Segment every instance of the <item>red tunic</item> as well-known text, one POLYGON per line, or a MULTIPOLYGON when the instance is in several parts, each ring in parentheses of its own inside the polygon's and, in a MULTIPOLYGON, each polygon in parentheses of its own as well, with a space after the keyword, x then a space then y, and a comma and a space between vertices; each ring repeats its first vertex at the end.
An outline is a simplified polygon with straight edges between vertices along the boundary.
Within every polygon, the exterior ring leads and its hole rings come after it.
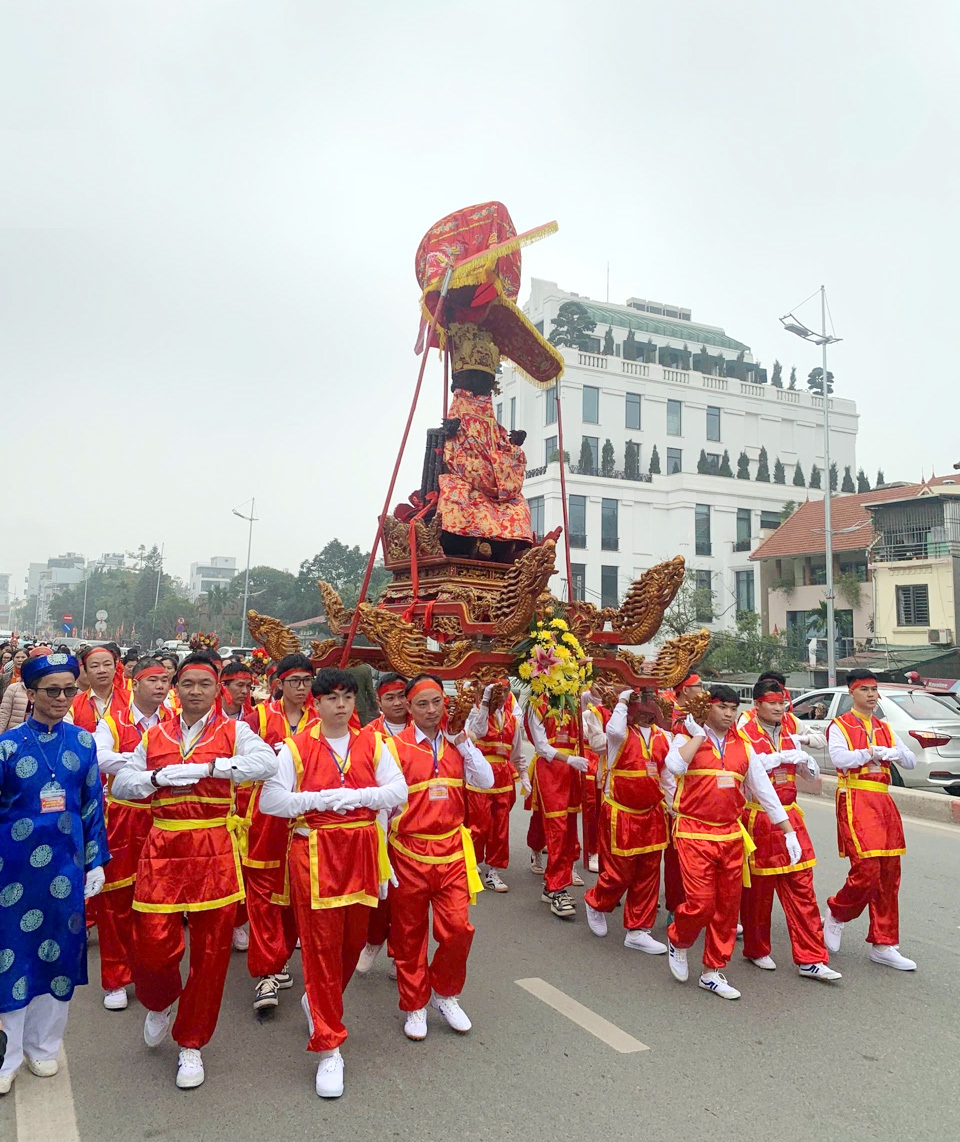
MULTIPOLYGON (((581 784, 579 772, 562 762, 549 762, 534 755, 532 789, 529 807, 535 811, 539 809, 545 817, 562 817, 566 815, 579 813, 581 809, 581 784)), ((546 710, 546 701, 530 699, 539 713, 542 726, 549 744, 559 750, 576 754, 579 744, 576 721, 566 712, 560 719, 546 710)), ((529 706, 527 716, 531 716, 529 706)))
MULTIPOLYGON (((141 855, 135 889, 134 910, 144 912, 191 912, 223 907, 244 898, 238 847, 234 839, 238 819, 233 812, 233 793, 231 780, 205 777, 189 788, 162 787, 149 798, 154 820, 141 855)), ((179 719, 167 721, 151 728, 146 735, 147 769, 160 769, 184 760, 204 764, 235 753, 236 723, 213 713, 195 745, 185 755, 181 748, 179 719)))
POLYGON ((743 836, 739 820, 746 802, 743 787, 749 764, 749 757, 744 739, 732 728, 728 733, 720 752, 708 737, 701 745, 685 773, 677 777, 677 791, 674 802, 677 818, 675 832, 677 838, 715 840, 741 840, 743 836))
MULTIPOLYGON (((889 792, 891 782, 890 763, 876 759, 856 768, 838 772, 837 807, 839 854, 843 856, 860 858, 904 855, 906 848, 900 814, 889 792)), ((866 749, 870 744, 891 748, 895 743, 894 734, 889 724, 876 718, 865 721, 851 710, 830 724, 839 728, 851 750, 866 749)))
POLYGON ((478 749, 491 765, 494 775, 494 786, 489 789, 483 789, 467 784, 467 789, 473 793, 494 795, 514 792, 517 776, 510 759, 517 726, 516 713, 505 705, 501 711, 503 715, 503 726, 497 730, 494 714, 489 715, 487 734, 475 742, 478 749))
POLYGON ((613 855, 627 857, 665 849, 667 845, 667 831, 660 777, 670 745, 665 733, 657 727, 651 727, 649 747, 637 727, 628 727, 624 743, 608 767, 609 791, 604 794, 603 802, 610 807, 611 851, 613 855))
MULTIPOLYGON (((757 847, 750 857, 750 872, 757 875, 782 875, 813 867, 816 863, 813 846, 805 826, 804 815, 797 802, 796 765, 781 763, 768 774, 779 799, 786 810, 791 828, 795 831, 801 847, 801 861, 791 866, 783 831, 772 824, 759 803, 751 801, 746 804, 742 821, 757 847)), ((746 721, 740 731, 758 755, 767 755, 778 752, 771 738, 755 715, 746 721)), ((791 731, 787 731, 788 720, 796 725, 793 715, 785 715, 781 732, 781 748, 794 748, 789 740, 791 731)))

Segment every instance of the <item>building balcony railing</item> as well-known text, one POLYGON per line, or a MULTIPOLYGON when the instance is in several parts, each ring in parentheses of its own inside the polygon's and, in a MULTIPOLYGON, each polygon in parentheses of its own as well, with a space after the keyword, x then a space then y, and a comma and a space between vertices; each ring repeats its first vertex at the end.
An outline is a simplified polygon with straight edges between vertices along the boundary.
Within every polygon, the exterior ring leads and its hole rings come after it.
MULTIPOLYGON (((597 467, 582 467, 578 465, 567 465, 567 472, 573 475, 586 476, 646 483, 653 483, 653 476, 648 472, 641 472, 631 473, 618 469, 604 471, 597 467)), ((545 465, 535 468, 527 468, 525 478, 530 479, 545 475, 549 469, 550 465, 545 465)))
POLYGON ((578 533, 570 532, 570 544, 571 548, 585 549, 587 546, 587 538, 585 533, 578 533))
POLYGON ((601 549, 607 551, 619 551, 619 544, 618 537, 614 536, 614 537, 607 536, 601 538, 601 549))
POLYGON ((882 531, 870 554, 871 563, 880 563, 937 559, 960 556, 960 526, 952 523, 946 526, 934 527, 911 527, 882 531))

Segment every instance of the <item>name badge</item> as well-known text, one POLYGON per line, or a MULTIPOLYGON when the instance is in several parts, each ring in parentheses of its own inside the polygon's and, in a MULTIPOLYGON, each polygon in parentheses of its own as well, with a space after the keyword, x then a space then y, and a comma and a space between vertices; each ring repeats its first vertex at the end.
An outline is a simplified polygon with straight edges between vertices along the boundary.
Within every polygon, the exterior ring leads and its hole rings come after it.
POLYGON ((774 784, 779 785, 788 784, 791 779, 790 773, 785 769, 778 767, 773 772, 774 784))
POLYGON ((428 801, 438 801, 448 799, 448 788, 444 785, 430 785, 428 791, 428 801))
POLYGON ((722 789, 733 788, 735 785, 735 781, 734 774, 731 772, 722 771, 717 774, 717 787, 722 789))
POLYGON ((40 798, 41 814, 65 812, 66 806, 66 791, 54 780, 44 785, 40 792, 40 798))
POLYGON ((658 778, 658 770, 655 762, 651 760, 646 760, 646 772, 648 777, 654 778, 658 778))

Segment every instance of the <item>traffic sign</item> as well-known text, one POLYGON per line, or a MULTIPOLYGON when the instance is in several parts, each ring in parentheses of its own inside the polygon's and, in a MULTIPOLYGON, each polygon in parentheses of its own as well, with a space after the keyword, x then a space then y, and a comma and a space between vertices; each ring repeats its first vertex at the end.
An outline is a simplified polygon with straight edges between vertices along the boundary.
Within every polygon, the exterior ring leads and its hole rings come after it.
POLYGON ((62 617, 64 623, 72 623, 73 619, 73 614, 64 614, 62 617))
POLYGON ((95 630, 98 635, 102 635, 106 629, 106 623, 102 620, 98 620, 95 624, 95 630))
POLYGON ((108 615, 106 610, 101 609, 96 612, 96 619, 102 621, 107 619, 108 615))
POLYGON ((72 628, 72 623, 66 621, 62 623, 62 633, 68 636, 71 634, 72 628))

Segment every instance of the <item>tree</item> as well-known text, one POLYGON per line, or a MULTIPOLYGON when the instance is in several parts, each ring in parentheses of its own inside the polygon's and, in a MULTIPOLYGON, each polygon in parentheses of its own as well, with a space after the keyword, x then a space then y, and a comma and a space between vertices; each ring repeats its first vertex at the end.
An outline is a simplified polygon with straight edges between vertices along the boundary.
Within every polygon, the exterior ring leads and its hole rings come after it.
POLYGON ((783 389, 782 372, 782 367, 779 360, 775 360, 773 365, 770 383, 774 387, 783 389))
POLYGON ((792 500, 788 500, 782 505, 780 517, 782 523, 786 521, 797 509, 798 505, 796 501, 792 500))
POLYGON ((811 468, 809 487, 819 489, 822 485, 822 476, 821 471, 815 462, 811 468))
POLYGON ((605 333, 604 336, 602 352, 605 355, 614 355, 615 350, 613 330, 611 325, 605 333))
POLYGON ((595 330, 596 324, 590 317, 584 306, 578 302, 568 301, 560 306, 556 317, 552 321, 553 329, 548 339, 555 346, 579 347, 585 338, 595 330))
POLYGON ((700 474, 710 474, 711 469, 704 449, 701 449, 697 466, 697 472, 700 474))
POLYGON ((691 571, 686 574, 676 595, 664 614, 661 626, 654 640, 659 645, 671 638, 700 630, 705 622, 713 621, 714 613, 714 593, 712 589, 697 586, 696 571, 691 571))
POLYGON ((838 483, 838 471, 836 462, 832 462, 830 466, 830 487, 831 491, 836 491, 838 483))
POLYGON ((656 444, 654 444, 651 454, 649 468, 649 472, 651 475, 660 474, 661 472, 660 460, 658 450, 656 444))
POLYGON ((796 366, 792 366, 790 371, 788 387, 791 390, 795 390, 797 387, 796 366))
MULTIPOLYGON (((559 462, 560 458, 560 453, 559 449, 554 449, 551 453, 548 459, 548 463, 559 462)), ((565 464, 569 466, 570 462, 570 455, 569 451, 565 449, 563 453, 563 459, 565 464)))
POLYGON ((578 462, 579 469, 582 474, 596 474, 594 455, 587 437, 582 438, 581 450, 578 462))
POLYGON ((757 471, 754 479, 759 482, 770 482, 770 476, 768 456, 765 446, 761 446, 758 461, 757 471))
POLYGON ((805 479, 801 464, 797 460, 795 467, 793 477, 793 485, 796 486, 802 487, 806 485, 805 479))
POLYGON ((877 475, 875 483, 875 487, 879 488, 885 484, 885 477, 884 473, 882 469, 878 469, 877 475))
POLYGON ((732 478, 733 474, 728 450, 724 448, 724 450, 719 467, 718 474, 723 477, 732 478))
MULTIPOLYGON (((250 569, 248 607, 287 623, 311 617, 316 614, 315 601, 304 599, 296 576, 289 572, 261 565, 250 569)), ((238 574, 229 585, 233 597, 242 600, 244 594, 245 574, 238 574)))
POLYGON ((862 494, 870 491, 871 489, 869 480, 862 467, 858 469, 857 478, 857 492, 862 494))
MULTIPOLYGON (((314 557, 301 563, 297 579, 301 597, 308 601, 310 612, 305 618, 318 614, 322 608, 322 602, 315 581, 322 579, 331 584, 338 592, 347 608, 351 608, 356 604, 369 556, 357 546, 349 547, 334 538, 314 557)), ((367 595, 368 601, 375 602, 391 578, 391 573, 378 563, 374 568, 367 595)))
POLYGON ((637 345, 634 330, 630 329, 627 334, 626 338, 622 344, 622 359, 634 362, 637 358, 637 345))
POLYGON ((745 451, 742 451, 738 459, 738 462, 736 478, 742 480, 750 480, 749 459, 745 451))
POLYGON ((785 469, 779 457, 777 457, 774 466, 773 483, 782 485, 786 483, 785 474, 785 469))
POLYGON ((625 478, 635 480, 639 479, 639 466, 640 448, 638 444, 632 441, 627 441, 625 446, 624 469, 625 478))
POLYGON ((607 438, 602 448, 601 461, 601 474, 608 477, 612 476, 615 470, 615 451, 611 440, 607 438))
POLYGON ((850 466, 845 466, 844 474, 841 486, 841 491, 845 493, 852 493, 856 490, 850 466))
MULTIPOLYGON (((822 395, 823 389, 822 377, 823 371, 821 367, 817 367, 810 371, 807 381, 807 387, 811 391, 822 395)), ((828 393, 832 393, 834 377, 833 373, 828 371, 827 376, 827 385, 828 393)))
POLYGON ((702 664, 720 672, 737 672, 754 673, 774 668, 788 671, 798 665, 795 656, 787 645, 785 634, 775 635, 765 635, 761 633, 760 616, 754 612, 742 612, 736 617, 736 631, 720 631, 712 636, 710 646, 702 664))

